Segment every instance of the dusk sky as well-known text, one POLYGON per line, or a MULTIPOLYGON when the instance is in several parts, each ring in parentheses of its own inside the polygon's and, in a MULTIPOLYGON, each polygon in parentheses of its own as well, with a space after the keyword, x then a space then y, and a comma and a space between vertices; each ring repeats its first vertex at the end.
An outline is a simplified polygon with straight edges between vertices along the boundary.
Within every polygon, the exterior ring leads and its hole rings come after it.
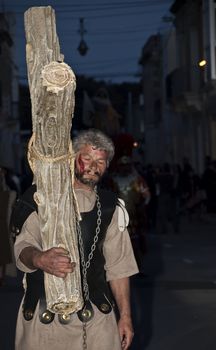
POLYGON ((170 16, 169 11, 170 5, 174 2, 171 0, 110 0, 95 0, 91 1, 83 0, 64 0, 60 1, 54 0, 47 1, 29 0, 6 0, 1 2, 3 10, 16 13, 16 34, 15 38, 17 67, 19 67, 19 76, 24 83, 26 78, 25 45, 24 22, 24 13, 29 7, 38 6, 52 6, 56 14, 57 33, 59 37, 61 51, 65 56, 65 62, 69 64, 76 74, 83 74, 108 81, 116 82, 131 81, 138 81, 140 77, 136 76, 140 69, 138 63, 141 53, 142 48, 150 35, 160 32, 166 24, 162 20, 162 16, 170 16), (86 31, 84 37, 89 49, 85 56, 81 56, 77 49, 80 41, 79 26, 79 18, 84 17, 84 24, 86 31))

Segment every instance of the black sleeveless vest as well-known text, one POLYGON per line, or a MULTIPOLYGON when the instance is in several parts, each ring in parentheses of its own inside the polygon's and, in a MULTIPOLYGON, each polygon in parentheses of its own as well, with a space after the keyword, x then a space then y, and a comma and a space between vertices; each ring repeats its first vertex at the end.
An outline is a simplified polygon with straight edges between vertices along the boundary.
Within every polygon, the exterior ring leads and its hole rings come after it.
MULTIPOLYGON (((101 206, 101 222, 100 231, 93 256, 87 274, 87 279, 88 283, 90 300, 104 313, 109 313, 114 305, 114 303, 109 285, 106 281, 104 268, 105 260, 103 253, 103 245, 106 235, 107 229, 111 221, 116 205, 120 205, 115 194, 106 190, 98 190, 101 206)), ((41 315, 46 309, 46 305, 44 283, 44 275, 42 270, 38 269, 37 271, 26 274, 26 279, 27 287, 23 304, 23 313, 26 320, 32 319, 38 302, 40 300, 41 315)), ((13 236, 18 235, 21 230, 24 223, 28 216, 35 210, 37 211, 37 206, 33 199, 33 195, 36 190, 36 186, 34 185, 28 189, 20 199, 18 199, 12 213, 10 226, 13 236)), ((97 224, 97 207, 96 203, 92 211, 81 214, 82 219, 80 223, 84 248, 85 261, 86 261, 92 245, 97 224)))

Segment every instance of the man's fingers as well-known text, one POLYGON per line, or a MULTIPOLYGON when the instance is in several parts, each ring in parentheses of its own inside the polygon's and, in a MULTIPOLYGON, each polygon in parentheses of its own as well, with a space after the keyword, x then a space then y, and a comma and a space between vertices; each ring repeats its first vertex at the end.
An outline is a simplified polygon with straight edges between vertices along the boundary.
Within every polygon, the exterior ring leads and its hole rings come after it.
POLYGON ((122 341, 121 345, 123 350, 127 350, 128 349, 130 344, 125 337, 122 341))
POLYGON ((64 265, 56 267, 56 270, 62 272, 70 273, 74 271, 74 268, 71 266, 65 266, 64 265))
POLYGON ((132 325, 130 319, 128 320, 124 318, 121 318, 118 325, 119 329, 119 331, 121 342, 121 344, 122 350, 128 350, 132 341, 133 337, 134 334, 132 325))
POLYGON ((54 273, 52 274, 55 275, 57 277, 61 278, 65 278, 67 275, 67 273, 59 272, 54 273))
POLYGON ((59 272, 62 273, 71 273, 73 272, 76 265, 75 263, 61 262, 57 262, 53 264, 51 268, 54 274, 59 273, 59 272))
POLYGON ((53 259, 56 263, 63 264, 71 264, 71 259, 68 257, 60 255, 57 255, 53 257, 53 259))
MULTIPOLYGON (((62 266, 58 266, 58 267, 51 270, 51 273, 58 277, 60 277, 65 278, 68 273, 72 273, 74 271, 74 267, 71 266, 72 264, 69 266, 71 267, 65 267, 64 265, 62 266)), ((74 264, 72 265, 74 266, 76 265, 74 264)))
POLYGON ((65 256, 69 255, 69 252, 65 249, 61 247, 54 247, 49 250, 52 251, 56 253, 56 254, 67 255, 65 256))

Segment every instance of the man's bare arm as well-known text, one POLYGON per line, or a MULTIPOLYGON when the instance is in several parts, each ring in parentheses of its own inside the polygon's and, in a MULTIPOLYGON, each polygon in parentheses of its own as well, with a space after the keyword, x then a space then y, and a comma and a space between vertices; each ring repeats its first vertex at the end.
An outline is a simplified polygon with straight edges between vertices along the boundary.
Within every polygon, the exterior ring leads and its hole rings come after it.
POLYGON ((127 350, 131 344, 132 340, 134 334, 133 329, 131 317, 130 300, 130 289, 129 278, 121 278, 123 279, 119 279, 110 281, 110 285, 119 310, 120 318, 118 324, 122 347, 123 350, 127 350))

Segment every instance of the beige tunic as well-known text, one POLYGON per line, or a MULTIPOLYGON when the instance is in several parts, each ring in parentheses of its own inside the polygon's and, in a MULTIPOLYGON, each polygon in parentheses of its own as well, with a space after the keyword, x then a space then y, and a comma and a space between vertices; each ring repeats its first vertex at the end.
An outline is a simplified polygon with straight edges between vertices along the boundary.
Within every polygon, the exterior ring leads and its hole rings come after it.
MULTIPOLYGON (((16 341, 15 350, 50 350, 75 350, 82 349, 82 323, 78 318, 76 314, 74 314, 70 323, 66 325, 60 324, 56 316, 52 323, 45 325, 39 321, 38 312, 38 306, 35 312, 34 317, 31 321, 26 321, 22 314, 22 304, 18 314, 16 334, 16 341)), ((138 271, 126 225, 126 221, 127 213, 121 209, 117 207, 115 211, 111 222, 108 228, 103 250, 106 262, 105 267, 107 281, 118 279, 131 276, 137 273, 138 271)), ((101 313, 94 305, 95 316, 87 324, 87 340, 88 350, 94 350, 98 349, 109 350, 120 350, 121 346, 115 317, 113 312, 106 314, 101 313)), ((34 246, 41 250, 41 238, 39 226, 39 221, 36 212, 33 212, 24 223, 22 231, 17 238, 15 245, 15 255, 17 263, 17 267, 24 272, 32 272, 19 259, 20 252, 27 246, 34 246)), ((81 190, 76 190, 77 199, 79 204, 80 212, 86 212, 93 209, 95 202, 95 192, 81 190)))

